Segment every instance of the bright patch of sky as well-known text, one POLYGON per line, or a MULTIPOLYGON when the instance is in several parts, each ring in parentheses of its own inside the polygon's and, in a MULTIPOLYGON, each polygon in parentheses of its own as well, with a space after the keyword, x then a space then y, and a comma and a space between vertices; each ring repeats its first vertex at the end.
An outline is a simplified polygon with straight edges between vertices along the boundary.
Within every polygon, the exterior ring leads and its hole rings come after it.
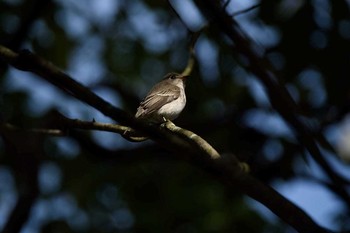
MULTIPOLYGON (((143 40, 145 46, 150 52, 159 53, 163 52, 171 46, 172 36, 174 36, 174 32, 171 27, 168 29, 168 25, 164 24, 160 18, 151 10, 146 7, 143 3, 139 2, 135 2, 131 7, 128 12, 128 18, 131 25, 132 29, 125 30, 125 32, 130 31, 129 35, 133 37, 140 38, 143 40)), ((159 12, 161 16, 161 12, 159 12)))
MULTIPOLYGON (((90 120, 95 119, 96 121, 107 122, 112 122, 112 120, 101 113, 97 110, 78 100, 69 96, 70 95, 64 93, 54 86, 42 80, 29 72, 24 72, 13 69, 10 69, 8 76, 5 80, 5 84, 6 90, 13 91, 22 91, 28 94, 28 102, 27 110, 34 115, 40 115, 52 108, 56 108, 63 114, 68 117, 81 119, 82 120, 90 120)), ((116 93, 100 89, 96 91, 117 107, 119 103, 119 98, 116 93)))
MULTIPOLYGON (((99 87, 93 89, 94 93, 101 97, 103 99, 115 106, 118 106, 120 99, 119 94, 110 88, 106 87, 99 87)), ((114 121, 110 119, 111 120, 107 120, 108 123, 112 123, 114 121)), ((104 116, 102 113, 98 113, 101 114, 101 117, 104 116)))
MULTIPOLYGON (((320 167, 310 156, 307 152, 305 152, 308 165, 301 159, 296 161, 294 168, 297 173, 316 178, 315 180, 307 179, 295 179, 287 182, 282 180, 274 182, 273 187, 285 197, 301 208, 315 220, 320 225, 334 230, 337 228, 336 215, 341 211, 343 211, 344 203, 339 200, 333 193, 326 189, 321 184, 317 183, 317 180, 322 181, 328 181, 328 177, 320 167)), ((335 171, 343 176, 347 179, 350 179, 350 171, 347 165, 343 163, 333 155, 323 150, 322 151, 328 163, 333 169, 335 171)), ((277 221, 277 217, 262 205, 254 200, 247 198, 247 202, 255 209, 260 212, 263 217, 272 222, 277 221)))
MULTIPOLYGON (((350 180, 350 173, 349 164, 344 163, 340 158, 333 154, 325 150, 320 150, 323 154, 325 159, 331 168, 338 174, 344 177, 345 179, 350 180)), ((325 180, 329 180, 329 178, 325 175, 323 169, 322 171, 318 164, 316 164, 314 160, 309 159, 309 168, 311 169, 308 171, 316 177, 325 180)))
POLYGON ((27 103, 29 104, 28 109, 34 115, 43 113, 51 108, 53 104, 57 104, 67 98, 58 89, 37 77, 33 74, 28 72, 24 72, 14 69, 10 69, 7 77, 4 84, 6 90, 13 91, 23 91, 30 95, 27 103))
MULTIPOLYGON (((286 182, 284 181, 276 181, 272 186, 285 197, 301 208, 309 215, 320 225, 332 229, 336 229, 337 225, 335 221, 335 214, 344 208, 344 204, 336 197, 322 186, 314 182, 309 181, 299 179, 301 180, 294 180, 286 182)), ((262 217, 269 221, 274 222, 278 220, 277 216, 276 216, 264 206, 254 200, 247 198, 246 200, 249 205, 253 208, 260 212, 262 217)))
MULTIPOLYGON (((85 10, 89 10, 88 12, 95 22, 99 24, 100 26, 107 25, 111 24, 114 20, 116 15, 120 8, 120 5, 121 1, 109 0, 102 0, 98 1, 94 0, 89 0, 90 4, 90 6, 85 10)), ((77 3, 77 1, 71 0, 73 2, 77 3)), ((78 4, 82 6, 86 4, 78 4)))
POLYGON ((276 182, 274 185, 281 194, 303 209, 306 213, 310 215, 316 222, 322 226, 332 228, 330 229, 335 229, 336 225, 334 221, 335 219, 335 213, 339 213, 339 211, 344 207, 344 203, 343 203, 335 196, 327 190, 321 185, 317 184, 317 183, 304 180, 294 180, 296 181, 284 182, 276 182))
POLYGON ((101 58, 102 50, 104 50, 104 44, 101 38, 97 36, 91 36, 85 39, 76 50, 72 53, 68 68, 68 73, 77 79, 78 81, 87 86, 92 85, 102 80, 106 74, 106 66, 102 63, 103 59, 101 58))
POLYGON ((263 107, 268 107, 270 106, 270 102, 264 86, 261 83, 261 82, 252 75, 248 73, 242 68, 238 68, 233 71, 235 80, 238 85, 246 86, 254 99, 258 106, 263 107))
MULTIPOLYGON (((256 14, 257 10, 252 10, 248 12, 237 16, 236 15, 235 19, 241 27, 250 37, 252 39, 264 47, 270 47, 277 44, 280 39, 280 35, 277 29, 267 25, 265 25, 261 22, 258 22, 251 20, 252 16, 256 14)), ((231 1, 227 8, 227 11, 232 14, 248 8, 255 5, 260 2, 256 0, 248 0, 246 1, 231 1)))
POLYGON ((91 26, 87 20, 79 14, 76 14, 75 12, 68 10, 64 9, 56 13, 55 18, 57 24, 61 26, 68 36, 74 39, 82 38, 85 37, 85 38, 89 35, 87 34, 91 28, 91 26))
POLYGON ((219 58, 218 49, 215 44, 210 41, 206 38, 201 37, 197 42, 196 46, 197 54, 197 58, 199 62, 200 66, 201 77, 204 79, 205 83, 210 85, 215 84, 215 83, 218 79, 219 71, 218 62, 219 58))
POLYGON ((195 31, 199 30, 206 24, 206 20, 202 15, 198 9, 193 2, 193 1, 189 0, 185 1, 179 0, 171 0, 170 2, 171 4, 180 16, 183 21, 184 21, 186 25, 191 31, 195 31))
POLYGON ((250 110, 245 114, 244 119, 245 124, 261 132, 271 136, 274 137, 284 137, 289 139, 293 139, 293 134, 290 129, 289 127, 283 119, 275 112, 270 112, 265 110, 259 109, 252 109, 254 110, 250 110))
MULTIPOLYGON (((81 2, 73 0, 56 0, 57 3, 61 5, 66 9, 68 9, 69 14, 73 14, 69 17, 74 17, 75 14, 78 17, 83 17, 82 19, 78 19, 78 23, 74 23, 71 26, 67 25, 71 29, 76 30, 80 30, 80 27, 85 27, 89 20, 98 25, 102 27, 109 25, 115 20, 115 16, 118 12, 120 8, 121 1, 109 0, 102 0, 98 1, 94 0, 84 0, 84 4, 81 4, 81 2)), ((67 21, 69 25, 69 21, 67 20, 67 21)))

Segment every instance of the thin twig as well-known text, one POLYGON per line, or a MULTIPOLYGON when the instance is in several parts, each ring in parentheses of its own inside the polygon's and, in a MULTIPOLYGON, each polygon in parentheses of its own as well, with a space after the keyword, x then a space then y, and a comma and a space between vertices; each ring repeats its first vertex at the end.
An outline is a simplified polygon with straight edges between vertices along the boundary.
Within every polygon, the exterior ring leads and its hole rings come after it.
POLYGON ((12 131, 17 132, 25 132, 30 133, 47 135, 54 136, 66 136, 66 133, 63 131, 59 129, 53 129, 39 128, 23 129, 8 123, 4 123, 6 124, 3 124, 2 128, 12 131))
POLYGON ((231 2, 231 0, 226 0, 226 1, 223 5, 223 9, 226 10, 226 9, 229 5, 231 2))
POLYGON ((196 32, 191 35, 191 38, 189 46, 189 53, 190 51, 189 58, 187 64, 187 65, 181 74, 185 76, 189 76, 192 72, 195 64, 195 50, 194 48, 199 37, 206 28, 207 27, 203 27, 202 29, 196 32))
POLYGON ((8 130, 15 132, 26 132, 30 133, 46 135, 51 136, 67 136, 69 130, 75 129, 94 130, 117 133, 121 135, 124 138, 132 142, 140 142, 144 141, 148 139, 148 137, 142 136, 136 131, 129 127, 117 124, 106 123, 102 123, 94 121, 84 121, 76 119, 72 119, 62 116, 64 115, 59 115, 59 122, 55 122, 53 123, 60 126, 64 129, 46 128, 37 128, 23 129, 8 123, 3 124, 1 127, 8 130))
POLYGON ((76 119, 72 119, 65 117, 62 115, 60 115, 60 121, 63 126, 66 130, 71 129, 80 129, 93 130, 97 130, 116 133, 120 134, 122 137, 132 142, 140 142, 144 141, 148 139, 148 137, 143 136, 139 133, 130 127, 117 124, 106 123, 102 123, 94 121, 84 121, 76 119))
POLYGON ((261 4, 257 4, 255 5, 254 5, 250 7, 249 7, 246 9, 239 11, 236 12, 231 15, 232 17, 236 17, 237 16, 248 12, 257 8, 261 6, 261 4))

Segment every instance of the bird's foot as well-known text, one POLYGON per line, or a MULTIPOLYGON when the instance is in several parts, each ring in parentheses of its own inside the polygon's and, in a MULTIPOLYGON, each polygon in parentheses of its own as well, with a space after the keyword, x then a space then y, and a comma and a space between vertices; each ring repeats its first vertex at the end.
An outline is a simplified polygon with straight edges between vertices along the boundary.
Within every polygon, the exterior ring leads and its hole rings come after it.
POLYGON ((163 128, 167 122, 170 121, 170 120, 163 116, 162 117, 163 122, 160 124, 163 128))
POLYGON ((168 128, 169 125, 174 125, 174 123, 170 120, 164 117, 163 118, 164 121, 161 125, 161 127, 168 128))

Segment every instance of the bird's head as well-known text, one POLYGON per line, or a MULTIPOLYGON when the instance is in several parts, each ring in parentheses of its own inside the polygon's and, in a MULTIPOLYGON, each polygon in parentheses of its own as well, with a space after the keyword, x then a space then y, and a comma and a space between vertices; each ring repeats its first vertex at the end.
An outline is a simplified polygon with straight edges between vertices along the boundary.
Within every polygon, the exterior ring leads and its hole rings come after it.
POLYGON ((166 74, 163 79, 165 81, 172 83, 173 85, 177 85, 184 84, 186 80, 188 77, 189 76, 180 74, 172 72, 167 74, 166 74))

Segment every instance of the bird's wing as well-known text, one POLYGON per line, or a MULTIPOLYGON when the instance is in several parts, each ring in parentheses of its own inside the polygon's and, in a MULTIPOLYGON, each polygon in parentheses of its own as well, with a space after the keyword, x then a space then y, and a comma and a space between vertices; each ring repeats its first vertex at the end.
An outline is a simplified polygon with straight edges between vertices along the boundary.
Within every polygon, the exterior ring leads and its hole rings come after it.
POLYGON ((136 117, 141 117, 145 115, 151 114, 159 109, 164 105, 179 98, 180 94, 180 88, 174 85, 169 86, 169 88, 161 90, 156 90, 159 89, 156 85, 150 92, 151 94, 147 95, 144 100, 140 103, 140 105, 137 110, 136 117))

